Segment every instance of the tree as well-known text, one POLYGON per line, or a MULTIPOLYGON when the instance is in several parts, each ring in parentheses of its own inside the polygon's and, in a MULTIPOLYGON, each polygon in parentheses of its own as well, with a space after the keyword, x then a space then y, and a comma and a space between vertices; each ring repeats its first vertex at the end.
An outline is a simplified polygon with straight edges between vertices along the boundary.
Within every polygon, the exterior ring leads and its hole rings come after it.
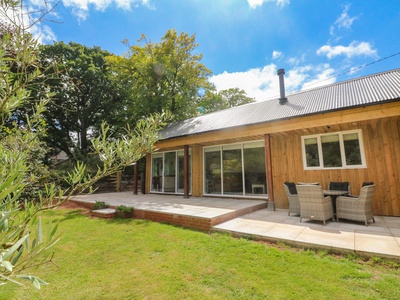
POLYGON ((158 140, 158 132, 170 117, 168 113, 157 114, 141 120, 132 130, 127 126, 125 135, 121 138, 110 137, 110 127, 103 123, 100 136, 92 140, 92 151, 99 159, 100 163, 95 174, 87 175, 85 163, 77 162, 74 169, 64 179, 69 185, 63 189, 50 180, 43 183, 41 176, 34 169, 43 163, 40 158, 34 155, 35 150, 43 147, 40 140, 45 128, 43 116, 51 99, 45 87, 46 77, 42 71, 37 57, 38 49, 37 42, 26 30, 17 19, 9 18, 9 10, 18 11, 21 3, 11 0, 1 0, 0 19, 4 22, 0 38, 0 210, 0 285, 10 281, 19 284, 24 280, 29 280, 37 289, 46 282, 29 273, 30 268, 53 261, 51 247, 58 241, 57 230, 58 226, 50 223, 45 231, 40 216, 43 211, 54 208, 71 197, 89 188, 100 178, 114 173, 127 165, 133 164, 147 153, 153 151, 153 144, 158 140), (35 196, 30 199, 21 199, 22 194, 34 183, 42 181, 41 188, 35 196), (35 104, 23 122, 15 122, 15 111, 31 104, 35 104), (31 101, 31 92, 39 87, 42 92, 36 94, 35 101, 31 101))
POLYGON ((106 121, 116 127, 126 124, 126 118, 120 114, 125 112, 124 105, 123 90, 117 81, 111 81, 110 72, 107 68, 105 59, 110 53, 98 47, 92 48, 71 42, 67 44, 61 42, 51 45, 44 45, 40 47, 40 63, 48 75, 47 80, 50 90, 54 95, 44 115, 47 126, 47 134, 46 143, 57 152, 64 151, 71 158, 86 157, 90 146, 90 138, 99 132, 103 121, 106 121))
POLYGON ((237 88, 230 88, 232 89, 223 90, 217 93, 210 90, 206 92, 199 102, 199 106, 203 108, 204 113, 208 113, 217 111, 233 107, 250 103, 255 102, 255 99, 247 96, 244 90, 237 88))
POLYGON ((208 78, 212 73, 201 63, 202 55, 193 53, 197 46, 195 42, 195 35, 190 36, 185 33, 178 34, 175 30, 168 30, 159 43, 148 41, 145 35, 140 38, 137 45, 130 46, 128 52, 123 56, 111 56, 107 58, 111 68, 115 74, 116 80, 123 81, 125 87, 130 91, 130 104, 128 109, 132 124, 141 116, 167 109, 173 113, 175 120, 179 120, 191 117, 197 114, 197 92, 199 88, 209 89, 210 85, 208 78))

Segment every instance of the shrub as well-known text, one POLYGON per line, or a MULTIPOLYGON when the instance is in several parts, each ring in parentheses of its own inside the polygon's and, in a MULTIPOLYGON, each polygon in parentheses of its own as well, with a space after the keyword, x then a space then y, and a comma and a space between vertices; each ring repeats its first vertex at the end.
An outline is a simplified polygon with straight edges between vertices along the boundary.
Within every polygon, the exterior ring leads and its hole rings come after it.
POLYGON ((124 205, 119 205, 116 209, 116 211, 127 212, 129 213, 133 211, 133 207, 128 207, 124 205))
POLYGON ((93 207, 93 210, 108 208, 109 206, 106 202, 102 201, 95 201, 95 203, 93 207))

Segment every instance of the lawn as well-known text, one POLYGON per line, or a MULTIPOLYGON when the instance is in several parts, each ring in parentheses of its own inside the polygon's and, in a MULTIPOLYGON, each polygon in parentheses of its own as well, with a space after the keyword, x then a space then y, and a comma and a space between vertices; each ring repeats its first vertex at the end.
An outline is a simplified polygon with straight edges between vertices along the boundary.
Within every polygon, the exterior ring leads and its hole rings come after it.
POLYGON ((54 261, 57 265, 47 264, 34 272, 50 284, 38 291, 29 285, 21 287, 10 284, 0 287, 0 299, 7 299, 200 299, 377 299, 400 299, 400 276, 399 265, 393 262, 376 259, 363 260, 353 255, 342 257, 331 255, 324 251, 316 252, 303 249, 293 249, 287 246, 266 244, 244 239, 234 238, 224 234, 216 233, 209 234, 148 221, 136 220, 112 220, 94 219, 82 214, 80 210, 70 210, 63 209, 45 213, 47 218, 60 221, 60 229, 63 233, 61 241, 56 245, 54 261))

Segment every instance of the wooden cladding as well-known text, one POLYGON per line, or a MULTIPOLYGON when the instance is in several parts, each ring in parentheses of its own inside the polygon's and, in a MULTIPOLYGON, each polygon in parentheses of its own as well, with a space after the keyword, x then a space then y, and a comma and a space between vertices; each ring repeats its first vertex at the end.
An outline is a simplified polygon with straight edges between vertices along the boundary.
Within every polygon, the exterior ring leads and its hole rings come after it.
POLYGON ((184 145, 210 145, 215 144, 217 145, 229 143, 240 142, 247 140, 262 139, 265 134, 278 134, 296 130, 304 130, 317 133, 318 127, 323 126, 327 126, 331 128, 340 128, 341 124, 371 120, 400 115, 400 107, 399 102, 392 102, 390 103, 363 107, 330 112, 322 114, 306 116, 253 125, 244 126, 209 132, 159 141, 156 145, 156 148, 165 149, 172 149, 183 148, 184 145))
POLYGON ((310 133, 309 131, 294 131, 283 134, 271 135, 273 180, 275 189, 275 204, 277 208, 288 208, 286 195, 283 189, 283 182, 287 181, 302 182, 318 182, 326 189, 331 181, 349 181, 351 186, 351 194, 358 195, 363 181, 373 181, 377 187, 373 203, 373 213, 377 215, 400 216, 400 117, 389 117, 391 118, 378 119, 360 122, 341 124, 336 126, 313 128, 312 133, 318 133, 335 132, 341 130, 350 130, 356 127, 362 130, 367 168, 320 170, 303 170, 301 136, 310 133))
MULTIPOLYGON (((203 145, 217 145, 262 139, 268 134, 271 152, 272 178, 268 180, 269 184, 273 183, 273 197, 276 208, 288 208, 288 202, 283 187, 283 182, 287 181, 300 182, 318 182, 326 189, 330 181, 349 181, 351 186, 351 194, 358 195, 363 181, 373 181, 377 187, 373 203, 373 211, 374 215, 400 216, 400 101, 390 103, 338 111, 317 115, 313 115, 261 124, 223 130, 160 141, 156 146, 161 151, 172 149, 183 149, 183 145, 189 145, 192 152, 192 196, 203 196, 203 145), (361 129, 362 133, 366 163, 366 168, 305 170, 303 166, 301 136, 344 131, 361 129)), ((151 156, 147 155, 146 192, 149 191, 151 156)))

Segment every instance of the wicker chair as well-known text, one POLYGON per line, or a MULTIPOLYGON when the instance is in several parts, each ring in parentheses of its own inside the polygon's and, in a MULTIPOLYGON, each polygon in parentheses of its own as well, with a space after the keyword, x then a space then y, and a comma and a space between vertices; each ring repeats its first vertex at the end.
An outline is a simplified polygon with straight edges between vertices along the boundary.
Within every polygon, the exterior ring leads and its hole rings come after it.
POLYGON ((300 204, 300 223, 302 220, 302 218, 317 220, 323 221, 323 224, 326 225, 326 220, 330 219, 334 220, 334 215, 331 197, 330 196, 324 197, 323 192, 322 186, 312 185, 296 185, 297 190, 300 204))
POLYGON ((290 213, 294 213, 298 215, 300 214, 300 205, 297 192, 295 183, 293 182, 285 182, 283 185, 288 199, 289 205, 288 215, 290 215, 290 213))
POLYGON ((372 219, 375 224, 375 221, 372 212, 371 206, 373 197, 376 187, 375 185, 368 185, 361 188, 359 197, 353 197, 339 196, 336 201, 337 213, 337 221, 340 218, 358 221, 364 221, 366 226, 368 226, 368 221, 372 219))

